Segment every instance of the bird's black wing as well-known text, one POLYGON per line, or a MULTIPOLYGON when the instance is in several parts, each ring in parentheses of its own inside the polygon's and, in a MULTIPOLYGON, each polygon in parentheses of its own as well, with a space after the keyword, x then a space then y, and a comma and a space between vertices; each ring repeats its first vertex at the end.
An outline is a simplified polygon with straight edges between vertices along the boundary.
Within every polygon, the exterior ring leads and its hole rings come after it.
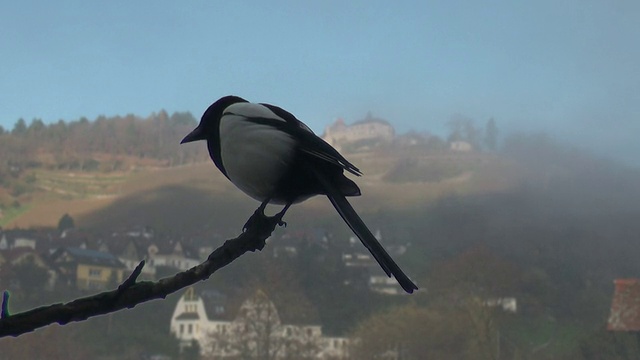
POLYGON ((351 163, 329 144, 314 134, 312 130, 305 124, 296 118, 294 115, 283 109, 274 105, 266 104, 254 104, 258 106, 264 106, 270 110, 282 120, 265 117, 247 116, 248 115, 232 112, 226 112, 222 115, 232 115, 241 116, 247 121, 253 122, 258 124, 269 125, 290 135, 297 141, 299 150, 303 152, 333 164, 357 176, 361 176, 362 172, 357 167, 351 163))

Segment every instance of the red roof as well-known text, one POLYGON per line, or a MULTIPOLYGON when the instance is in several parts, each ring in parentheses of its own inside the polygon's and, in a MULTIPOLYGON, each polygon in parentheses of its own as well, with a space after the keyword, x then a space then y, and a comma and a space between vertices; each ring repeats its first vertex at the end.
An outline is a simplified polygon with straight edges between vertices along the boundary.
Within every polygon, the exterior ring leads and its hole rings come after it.
POLYGON ((607 325, 607 330, 614 331, 640 331, 640 279, 614 279, 615 288, 610 313, 607 325))

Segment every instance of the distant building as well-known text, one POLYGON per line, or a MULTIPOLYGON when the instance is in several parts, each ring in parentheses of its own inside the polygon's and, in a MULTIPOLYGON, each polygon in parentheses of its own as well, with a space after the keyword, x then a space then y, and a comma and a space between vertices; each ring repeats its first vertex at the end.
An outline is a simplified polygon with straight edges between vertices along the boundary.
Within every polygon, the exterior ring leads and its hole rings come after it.
POLYGON ((168 246, 159 247, 155 244, 150 246, 148 250, 149 265, 156 268, 162 266, 174 268, 181 271, 185 271, 197 265, 201 262, 199 258, 199 252, 189 247, 184 245, 179 241, 172 244, 167 244, 168 246))
POLYGON ((45 270, 47 273, 47 282, 45 285, 45 290, 50 290, 54 287, 56 280, 56 273, 48 265, 45 259, 40 254, 30 247, 17 247, 9 250, 0 250, 0 273, 4 273, 12 271, 11 268, 22 265, 30 265, 45 270))
POLYGON ((81 290, 103 290, 110 286, 116 286, 123 281, 124 272, 126 268, 118 258, 109 253, 92 250, 77 248, 58 248, 51 256, 51 261, 60 275, 60 279, 81 290))
POLYGON ((501 308, 504 312, 513 313, 515 314, 517 311, 517 299, 514 297, 503 297, 501 298, 496 298, 490 299, 485 301, 485 306, 492 307, 501 308))
POLYGON ((17 248, 25 248, 36 249, 37 237, 42 234, 38 234, 34 231, 30 230, 14 230, 0 231, 0 250, 3 250, 17 248))
POLYGON ((614 282, 615 286, 610 313, 607 324, 607 330, 612 331, 637 332, 640 331, 640 279, 616 279, 614 282))
POLYGON ((148 263, 148 255, 147 251, 149 246, 145 240, 128 236, 118 237, 120 236, 111 236, 109 248, 110 252, 118 257, 118 258, 125 266, 128 272, 132 272, 142 260, 147 260, 147 262, 141 271, 143 276, 149 278, 155 278, 155 266, 153 266, 148 263))
POLYGON ((463 152, 469 152, 473 150, 473 146, 468 142, 459 140, 457 141, 452 141, 450 144, 450 148, 452 151, 463 152))
POLYGON ((405 293, 401 288, 395 278, 386 276, 386 274, 380 275, 373 275, 373 274, 369 276, 369 288, 373 291, 381 294, 390 295, 404 295, 405 293))
MULTIPOLYGON (((381 270, 380 266, 370 253, 361 244, 358 238, 352 236, 349 240, 350 248, 342 253, 342 261, 345 266, 350 279, 349 283, 354 284, 358 282, 366 283, 367 288, 374 292, 387 295, 406 295, 394 277, 389 277, 381 270)), ((403 245, 383 245, 389 254, 393 256, 400 256, 407 252, 407 246, 403 245)), ((378 241, 382 240, 381 231, 376 229, 375 236, 378 241)))
POLYGON ((395 135, 395 130, 386 120, 374 118, 369 113, 366 118, 356 122, 351 125, 346 125, 343 119, 338 119, 332 124, 326 127, 322 138, 334 147, 339 148, 345 146, 343 145, 360 143, 363 145, 380 142, 390 143, 393 139, 395 135))
POLYGON ((190 346, 194 340, 198 343, 202 354, 217 359, 247 358, 248 354, 274 359, 297 358, 334 359, 346 359, 348 354, 348 339, 337 337, 323 337, 321 325, 288 323, 282 319, 274 304, 261 290, 245 300, 239 307, 232 308, 226 296, 216 291, 205 291, 199 297, 193 288, 189 288, 179 300, 172 316, 170 326, 171 333, 179 339, 182 347, 190 346))

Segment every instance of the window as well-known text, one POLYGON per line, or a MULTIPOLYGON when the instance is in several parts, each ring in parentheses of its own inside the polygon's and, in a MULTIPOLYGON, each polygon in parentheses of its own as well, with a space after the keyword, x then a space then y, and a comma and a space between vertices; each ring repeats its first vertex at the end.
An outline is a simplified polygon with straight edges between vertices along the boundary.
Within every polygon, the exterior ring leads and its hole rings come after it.
POLYGON ((184 332, 184 324, 180 324, 179 329, 179 334, 183 334, 184 332))
POLYGON ((188 324, 187 334, 188 332, 188 334, 192 334, 193 330, 193 326, 192 324, 188 324))
POLYGON ((94 268, 90 268, 89 271, 89 276, 92 277, 101 277, 102 273, 102 269, 94 268))

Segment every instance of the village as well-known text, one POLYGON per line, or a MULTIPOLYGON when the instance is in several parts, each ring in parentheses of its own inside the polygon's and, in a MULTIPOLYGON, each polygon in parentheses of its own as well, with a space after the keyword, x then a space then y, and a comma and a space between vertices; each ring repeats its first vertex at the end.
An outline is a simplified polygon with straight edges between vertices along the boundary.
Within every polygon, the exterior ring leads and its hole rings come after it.
MULTIPOLYGON (((409 264, 408 271, 421 289, 416 296, 407 297, 393 278, 387 277, 357 238, 323 221, 306 222, 306 226, 284 228, 268 239, 266 248, 254 258, 241 260, 226 269, 225 273, 186 289, 152 307, 141 306, 129 314, 91 320, 87 334, 93 343, 122 344, 111 328, 121 326, 122 337, 132 338, 134 332, 131 317, 153 319, 160 338, 148 334, 144 347, 156 359, 227 359, 250 358, 259 353, 273 359, 299 358, 338 359, 380 357, 399 360, 406 351, 420 349, 425 338, 410 338, 410 334, 430 332, 444 328, 468 340, 465 346, 472 349, 481 344, 497 344, 486 349, 485 359, 498 354, 515 356, 523 348, 561 353, 562 349, 554 348, 558 332, 573 329, 562 316, 573 311, 582 311, 597 328, 594 332, 601 342, 589 342, 589 346, 609 346, 611 336, 624 336, 640 329, 637 314, 637 295, 640 284, 635 278, 589 276, 601 283, 615 284, 614 291, 597 289, 600 301, 596 307, 588 303, 557 301, 561 298, 589 299, 596 289, 588 285, 592 281, 566 283, 560 288, 553 284, 563 278, 552 272, 555 256, 544 237, 532 239, 501 221, 519 212, 510 212, 509 203, 498 192, 489 197, 470 193, 446 196, 430 205, 419 205, 420 212, 389 211, 371 223, 371 230, 393 257, 409 264), (403 339, 389 340, 377 349, 379 335, 389 327, 380 325, 394 319, 414 327, 401 328, 403 339), (537 319, 535 342, 529 342, 529 330, 512 337, 503 329, 520 329, 532 319, 537 319), (534 247, 527 252, 514 251, 503 234, 510 231, 518 242, 534 247), (485 216, 497 222, 493 235, 485 233, 485 216), (466 326, 470 320, 479 324, 475 329, 466 326)), ((102 227, 79 227, 72 216, 63 213, 55 226, 22 228, 14 225, 0 230, 0 286, 10 295, 9 310, 14 313, 55 302, 63 302, 117 288, 144 259, 140 281, 162 279, 198 265, 226 239, 212 227, 179 229, 167 232, 141 221, 104 221, 102 227)), ((410 132, 398 135, 389 123, 370 114, 349 126, 340 118, 325 128, 324 140, 355 157, 386 156, 387 166, 375 176, 386 186, 452 186, 459 190, 470 180, 483 178, 477 175, 509 158, 497 156, 491 136, 482 140, 467 118, 453 123, 451 135, 445 140, 431 134, 410 132)), ((458 351, 435 338, 428 351, 458 351)), ((563 258, 575 257, 580 248, 564 247, 563 258)), ((486 136, 495 125, 491 118, 484 131, 486 136)), ((0 219, 12 216, 10 206, 0 219)), ((526 180, 539 180, 534 172, 526 180)), ((129 350, 141 345, 122 345, 129 350)), ((535 200, 547 195, 535 193, 535 200)), ((79 336, 65 331, 65 337, 79 336)), ((109 214, 119 216, 117 208, 109 214)), ((29 199, 29 192, 19 199, 29 199)))
MULTIPOLYGON (((59 229, 37 230, 10 229, 0 231, 0 278, 5 289, 13 292, 28 291, 39 285, 27 276, 33 273, 44 274, 38 280, 46 292, 59 288, 68 288, 87 295, 116 288, 135 268, 143 259, 146 263, 140 279, 154 280, 187 270, 205 260, 213 248, 214 239, 169 239, 155 233, 151 228, 143 226, 102 234, 98 234, 70 227, 64 228, 65 223, 72 224, 72 219, 66 214, 61 220, 59 229)), ((290 323, 282 322, 288 319, 286 314, 280 315, 266 295, 260 291, 247 299, 240 307, 232 305, 223 293, 209 290, 197 295, 192 287, 180 299, 167 325, 183 347, 189 347, 195 339, 203 354, 236 355, 239 350, 228 347, 222 348, 211 340, 218 336, 232 337, 222 343, 228 344, 243 337, 238 333, 240 324, 248 316, 262 318, 264 309, 269 309, 269 321, 273 322, 271 330, 283 339, 287 338, 291 347, 294 339, 312 349, 324 358, 336 359, 347 358, 348 339, 344 337, 323 336, 321 324, 302 324, 294 320, 290 323)), ((390 296, 399 296, 404 293, 393 278, 389 278, 379 270, 376 262, 355 237, 332 245, 331 234, 316 229, 305 233, 285 234, 276 239, 270 239, 266 254, 274 258, 293 258, 299 255, 300 248, 312 242, 323 248, 342 248, 341 257, 345 270, 344 282, 362 289, 390 296)), ((388 246, 389 253, 400 255, 407 251, 406 245, 388 246)), ((287 352, 284 346, 278 352, 287 352)), ((379 230, 376 235, 381 238, 379 230)))

